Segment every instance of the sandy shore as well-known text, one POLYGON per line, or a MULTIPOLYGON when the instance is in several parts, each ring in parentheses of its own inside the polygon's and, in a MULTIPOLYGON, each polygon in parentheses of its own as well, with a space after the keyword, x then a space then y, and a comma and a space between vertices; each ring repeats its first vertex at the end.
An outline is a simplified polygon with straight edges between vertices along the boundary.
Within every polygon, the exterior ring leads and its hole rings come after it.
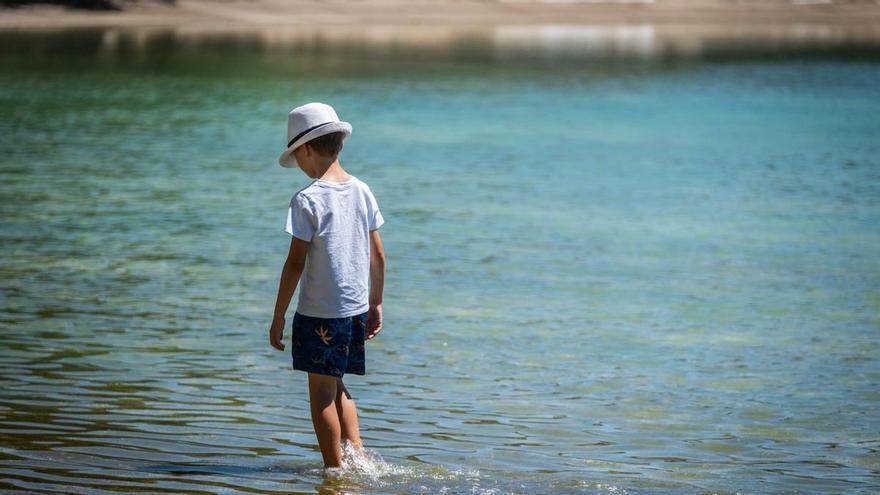
POLYGON ((768 25, 850 27, 874 30, 880 25, 880 0, 586 0, 484 0, 362 0, 358 1, 254 0, 178 0, 174 6, 148 2, 128 3, 122 11, 112 12, 81 11, 49 6, 32 6, 17 8, 0 8, 0 28, 121 27, 180 27, 204 29, 218 29, 293 26, 425 26, 573 25, 639 24, 692 26, 707 25, 745 26, 768 25))

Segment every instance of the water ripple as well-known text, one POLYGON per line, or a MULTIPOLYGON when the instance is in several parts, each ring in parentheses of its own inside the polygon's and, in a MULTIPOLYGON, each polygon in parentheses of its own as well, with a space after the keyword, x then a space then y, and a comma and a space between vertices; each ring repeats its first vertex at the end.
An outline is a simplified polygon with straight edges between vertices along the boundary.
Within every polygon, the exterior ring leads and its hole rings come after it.
POLYGON ((247 493, 520 494, 874 492, 879 490, 877 387, 880 234, 877 63, 803 60, 608 64, 489 64, 430 60, 330 67, 304 56, 244 49, 223 36, 199 50, 153 33, 143 46, 113 45, 133 57, 118 60, 88 51, 113 34, 69 33, 67 56, 39 50, 40 39, 18 40, 21 56, 1 49, 0 110, 0 268, 0 491, 57 493, 247 493), (323 471, 309 416, 305 377, 290 370, 290 355, 269 350, 265 334, 288 239, 282 230, 285 204, 304 179, 274 165, 291 94, 330 96, 360 129, 345 150, 346 167, 370 181, 389 222, 383 231, 389 262, 384 333, 368 345, 367 376, 346 378, 358 406, 367 453, 340 472, 323 471))

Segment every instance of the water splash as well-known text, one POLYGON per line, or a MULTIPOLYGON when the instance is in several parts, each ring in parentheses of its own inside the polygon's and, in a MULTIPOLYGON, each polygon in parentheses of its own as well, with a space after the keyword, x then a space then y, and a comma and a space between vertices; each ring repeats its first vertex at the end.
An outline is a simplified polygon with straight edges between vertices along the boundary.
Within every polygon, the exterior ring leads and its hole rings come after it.
POLYGON ((360 448, 346 439, 342 445, 342 466, 338 468, 327 468, 327 474, 336 477, 343 477, 349 479, 357 479, 365 481, 379 482, 383 477, 407 475, 411 469, 403 466, 397 466, 387 462, 374 450, 366 448, 360 448))
POLYGON ((344 441, 342 447, 342 466, 338 468, 324 468, 325 485, 347 493, 358 493, 359 490, 380 488, 395 493, 442 494, 451 495, 460 493, 494 495, 496 490, 480 488, 480 472, 476 470, 451 470, 441 466, 417 465, 398 465, 385 461, 377 451, 367 448, 359 448, 348 441, 344 441))

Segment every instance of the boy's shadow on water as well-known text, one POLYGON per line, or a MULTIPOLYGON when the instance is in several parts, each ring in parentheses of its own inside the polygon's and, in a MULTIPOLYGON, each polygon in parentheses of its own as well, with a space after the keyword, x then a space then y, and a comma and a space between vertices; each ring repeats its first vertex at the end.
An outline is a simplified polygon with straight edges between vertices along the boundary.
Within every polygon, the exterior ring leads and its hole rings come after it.
POLYGON ((357 488, 346 485, 351 482, 344 475, 325 471, 323 467, 313 463, 305 464, 281 464, 264 466, 254 465, 206 464, 182 463, 178 464, 166 463, 146 466, 140 469, 152 473, 179 476, 216 476, 257 479, 263 481, 267 480, 267 475, 275 475, 275 481, 282 483, 298 483, 314 486, 314 491, 304 492, 291 491, 286 493, 290 495, 312 495, 316 493, 320 495, 361 495, 357 488), (293 479, 284 479, 291 475, 293 479))
POLYGON ((239 466, 215 464, 162 464, 143 467, 145 471, 156 473, 163 473, 177 475, 215 475, 240 476, 255 475, 268 472, 272 472, 277 470, 273 467, 245 466, 239 466))
POLYGON ((376 452, 370 449, 357 450, 347 444, 343 448, 343 467, 325 469, 321 462, 292 459, 288 461, 267 463, 249 458, 227 457, 210 462, 187 462, 151 464, 139 469, 147 472, 183 477, 206 477, 205 482, 222 482, 226 485, 240 484, 250 488, 258 486, 263 489, 267 483, 276 483, 290 495, 314 494, 325 495, 359 495, 364 492, 371 492, 378 488, 404 493, 423 492, 426 485, 438 484, 439 489, 448 490, 447 483, 460 490, 456 492, 470 493, 475 483, 479 481, 479 472, 462 472, 431 464, 408 465, 387 462, 376 452))

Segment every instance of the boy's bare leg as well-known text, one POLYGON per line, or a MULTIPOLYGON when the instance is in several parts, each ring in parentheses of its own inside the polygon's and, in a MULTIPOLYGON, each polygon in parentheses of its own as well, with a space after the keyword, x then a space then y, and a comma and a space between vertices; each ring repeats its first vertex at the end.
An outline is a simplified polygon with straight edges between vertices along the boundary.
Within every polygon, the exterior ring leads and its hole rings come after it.
POLYGON ((337 389, 337 377, 312 373, 308 373, 310 405, 312 421, 321 451, 325 467, 341 467, 341 439, 340 420, 336 405, 337 389))
POLYGON ((344 384, 341 378, 337 378, 337 389, 335 401, 337 413, 341 426, 341 438, 344 440, 349 440, 358 451, 362 451, 362 445, 359 430, 359 426, 356 405, 344 384))

